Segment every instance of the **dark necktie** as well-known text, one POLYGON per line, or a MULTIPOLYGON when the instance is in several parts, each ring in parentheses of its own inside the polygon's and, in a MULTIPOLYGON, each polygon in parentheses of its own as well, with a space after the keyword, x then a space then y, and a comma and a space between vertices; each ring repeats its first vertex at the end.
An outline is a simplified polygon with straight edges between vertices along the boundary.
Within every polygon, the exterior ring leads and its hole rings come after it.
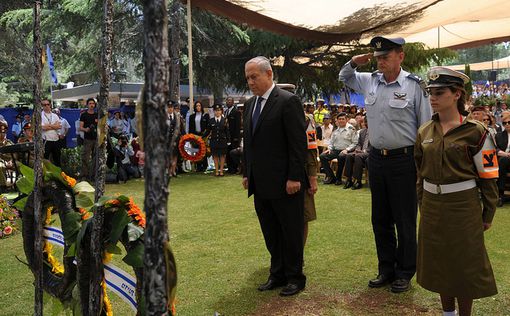
POLYGON ((258 96, 257 100, 254 112, 253 111, 252 122, 252 135, 257 125, 258 120, 261 112, 261 104, 264 99, 265 98, 259 97, 258 96))

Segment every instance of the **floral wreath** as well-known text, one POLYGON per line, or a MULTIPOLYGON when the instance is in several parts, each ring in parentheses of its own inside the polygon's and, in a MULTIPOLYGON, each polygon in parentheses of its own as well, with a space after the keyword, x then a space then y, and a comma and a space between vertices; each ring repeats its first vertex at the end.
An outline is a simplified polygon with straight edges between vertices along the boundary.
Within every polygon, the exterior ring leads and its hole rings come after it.
MULTIPOLYGON (((136 297, 138 304, 138 313, 143 313, 145 309, 145 302, 141 294, 143 275, 144 236, 146 221, 145 213, 135 204, 132 198, 124 195, 119 195, 112 197, 103 196, 94 204, 91 195, 95 190, 88 182, 77 182, 48 161, 43 162, 44 183, 42 188, 43 198, 43 209, 45 213, 43 220, 46 227, 52 223, 52 214, 59 213, 65 243, 63 264, 54 256, 52 245, 45 239, 43 249, 43 287, 45 291, 57 298, 67 307, 76 308, 79 298, 73 296, 73 289, 76 283, 81 293, 88 293, 89 279, 81 277, 77 280, 76 266, 73 262, 76 256, 78 260, 78 269, 88 275, 88 267, 91 263, 92 255, 84 249, 90 249, 92 220, 95 211, 101 206, 105 215, 104 227, 109 227, 104 231, 103 244, 103 264, 108 263, 114 254, 122 254, 122 250, 117 245, 120 240, 127 253, 122 260, 132 267, 136 276, 136 297)), ((33 185, 34 171, 30 168, 21 164, 20 169, 24 177, 16 182, 20 192, 29 196, 18 201, 15 205, 24 209, 23 216, 23 236, 25 252, 30 267, 35 275, 34 264, 34 243, 35 237, 33 209, 33 185)), ((169 314, 175 316, 175 289, 177 278, 174 257, 169 247, 166 254, 169 279, 169 314)), ((101 284, 102 290, 102 315, 113 315, 111 304, 106 291, 106 282, 104 278, 101 284)), ((80 304, 85 312, 88 301, 80 304)))
POLYGON ((181 155, 184 159, 192 162, 196 162, 201 161, 204 157, 207 151, 206 144, 203 138, 199 136, 189 133, 182 136, 179 142, 178 148, 181 155), (187 143, 190 143, 193 149, 198 148, 197 154, 193 155, 189 154, 185 149, 187 143))

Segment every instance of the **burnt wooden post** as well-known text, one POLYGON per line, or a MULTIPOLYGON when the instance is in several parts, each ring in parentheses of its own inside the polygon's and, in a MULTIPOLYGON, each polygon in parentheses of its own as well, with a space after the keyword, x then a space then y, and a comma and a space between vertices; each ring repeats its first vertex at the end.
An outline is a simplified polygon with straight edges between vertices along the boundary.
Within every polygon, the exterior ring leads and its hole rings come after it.
POLYGON ((43 315, 43 276, 42 272, 43 262, 43 232, 42 207, 41 203, 42 199, 42 181, 43 177, 42 160, 44 148, 43 149, 41 119, 41 106, 42 66, 42 52, 41 31, 40 27, 41 19, 41 12, 42 0, 35 0, 33 11, 33 50, 34 64, 33 93, 34 103, 33 120, 35 127, 34 139, 35 145, 35 153, 34 170, 35 174, 34 187, 34 222, 35 238, 34 242, 35 256, 34 255, 35 276, 34 315, 43 315))
POLYGON ((145 298, 147 315, 168 315, 167 267, 165 258, 166 248, 169 238, 167 220, 168 180, 165 174, 169 164, 169 152, 170 142, 167 137, 168 131, 166 104, 169 90, 169 76, 168 29, 167 0, 143 0, 144 26, 144 48, 145 86, 143 100, 143 139, 146 156, 144 172, 145 178, 145 196, 144 207, 146 214, 146 219, 143 292, 145 298))
MULTIPOLYGON (((106 154, 106 126, 109 90, 110 90, 113 25, 113 0, 104 0, 103 7, 102 43, 101 58, 101 66, 99 70, 101 78, 100 92, 99 96, 97 112, 98 117, 96 150, 95 191, 95 202, 104 194, 105 188, 106 154)), ((103 254, 104 250, 103 235, 104 212, 102 207, 96 209, 92 222, 90 281, 88 307, 89 315, 99 315, 101 310, 101 298, 103 294, 101 284, 104 277, 103 254)), ((82 304, 87 304, 87 302, 82 302, 82 304)))

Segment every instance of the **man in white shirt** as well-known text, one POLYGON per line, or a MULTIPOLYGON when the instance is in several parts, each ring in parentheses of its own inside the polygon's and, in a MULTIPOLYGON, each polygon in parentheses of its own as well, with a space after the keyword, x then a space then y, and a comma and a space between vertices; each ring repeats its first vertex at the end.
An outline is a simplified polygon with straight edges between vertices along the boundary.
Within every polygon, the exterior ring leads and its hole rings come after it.
POLYGON ((59 136, 58 132, 62 126, 60 118, 54 113, 52 113, 51 104, 48 99, 43 99, 41 103, 43 110, 41 114, 42 136, 44 143, 44 158, 48 160, 51 154, 52 158, 52 163, 59 167, 60 167, 60 157, 59 136))
POLYGON ((67 148, 67 135, 70 128, 71 127, 68 121, 63 117, 61 115, 60 109, 56 108, 53 111, 59 118, 61 121, 61 127, 58 131, 59 140, 59 144, 60 150, 63 148, 67 148))

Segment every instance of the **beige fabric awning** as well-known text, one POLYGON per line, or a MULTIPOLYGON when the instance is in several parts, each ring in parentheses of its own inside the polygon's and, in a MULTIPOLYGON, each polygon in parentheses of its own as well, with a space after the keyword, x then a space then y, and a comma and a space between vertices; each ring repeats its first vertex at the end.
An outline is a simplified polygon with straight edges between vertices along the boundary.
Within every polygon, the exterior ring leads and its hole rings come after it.
MULTIPOLYGON (((472 71, 489 70, 506 69, 510 69, 510 56, 508 56, 503 58, 492 61, 488 61, 470 64, 470 70, 472 71)), ((465 65, 453 65, 451 66, 445 66, 447 67, 454 70, 464 71, 465 69, 465 65)))
POLYGON ((510 0, 382 0, 360 0, 352 1, 330 0, 201 0, 190 0, 193 6, 197 6, 240 23, 246 23, 254 27, 289 36, 326 43, 346 43, 357 39, 366 44, 373 35, 402 36, 409 42, 423 42, 430 48, 442 47, 461 48, 480 45, 492 42, 510 41, 510 0))

